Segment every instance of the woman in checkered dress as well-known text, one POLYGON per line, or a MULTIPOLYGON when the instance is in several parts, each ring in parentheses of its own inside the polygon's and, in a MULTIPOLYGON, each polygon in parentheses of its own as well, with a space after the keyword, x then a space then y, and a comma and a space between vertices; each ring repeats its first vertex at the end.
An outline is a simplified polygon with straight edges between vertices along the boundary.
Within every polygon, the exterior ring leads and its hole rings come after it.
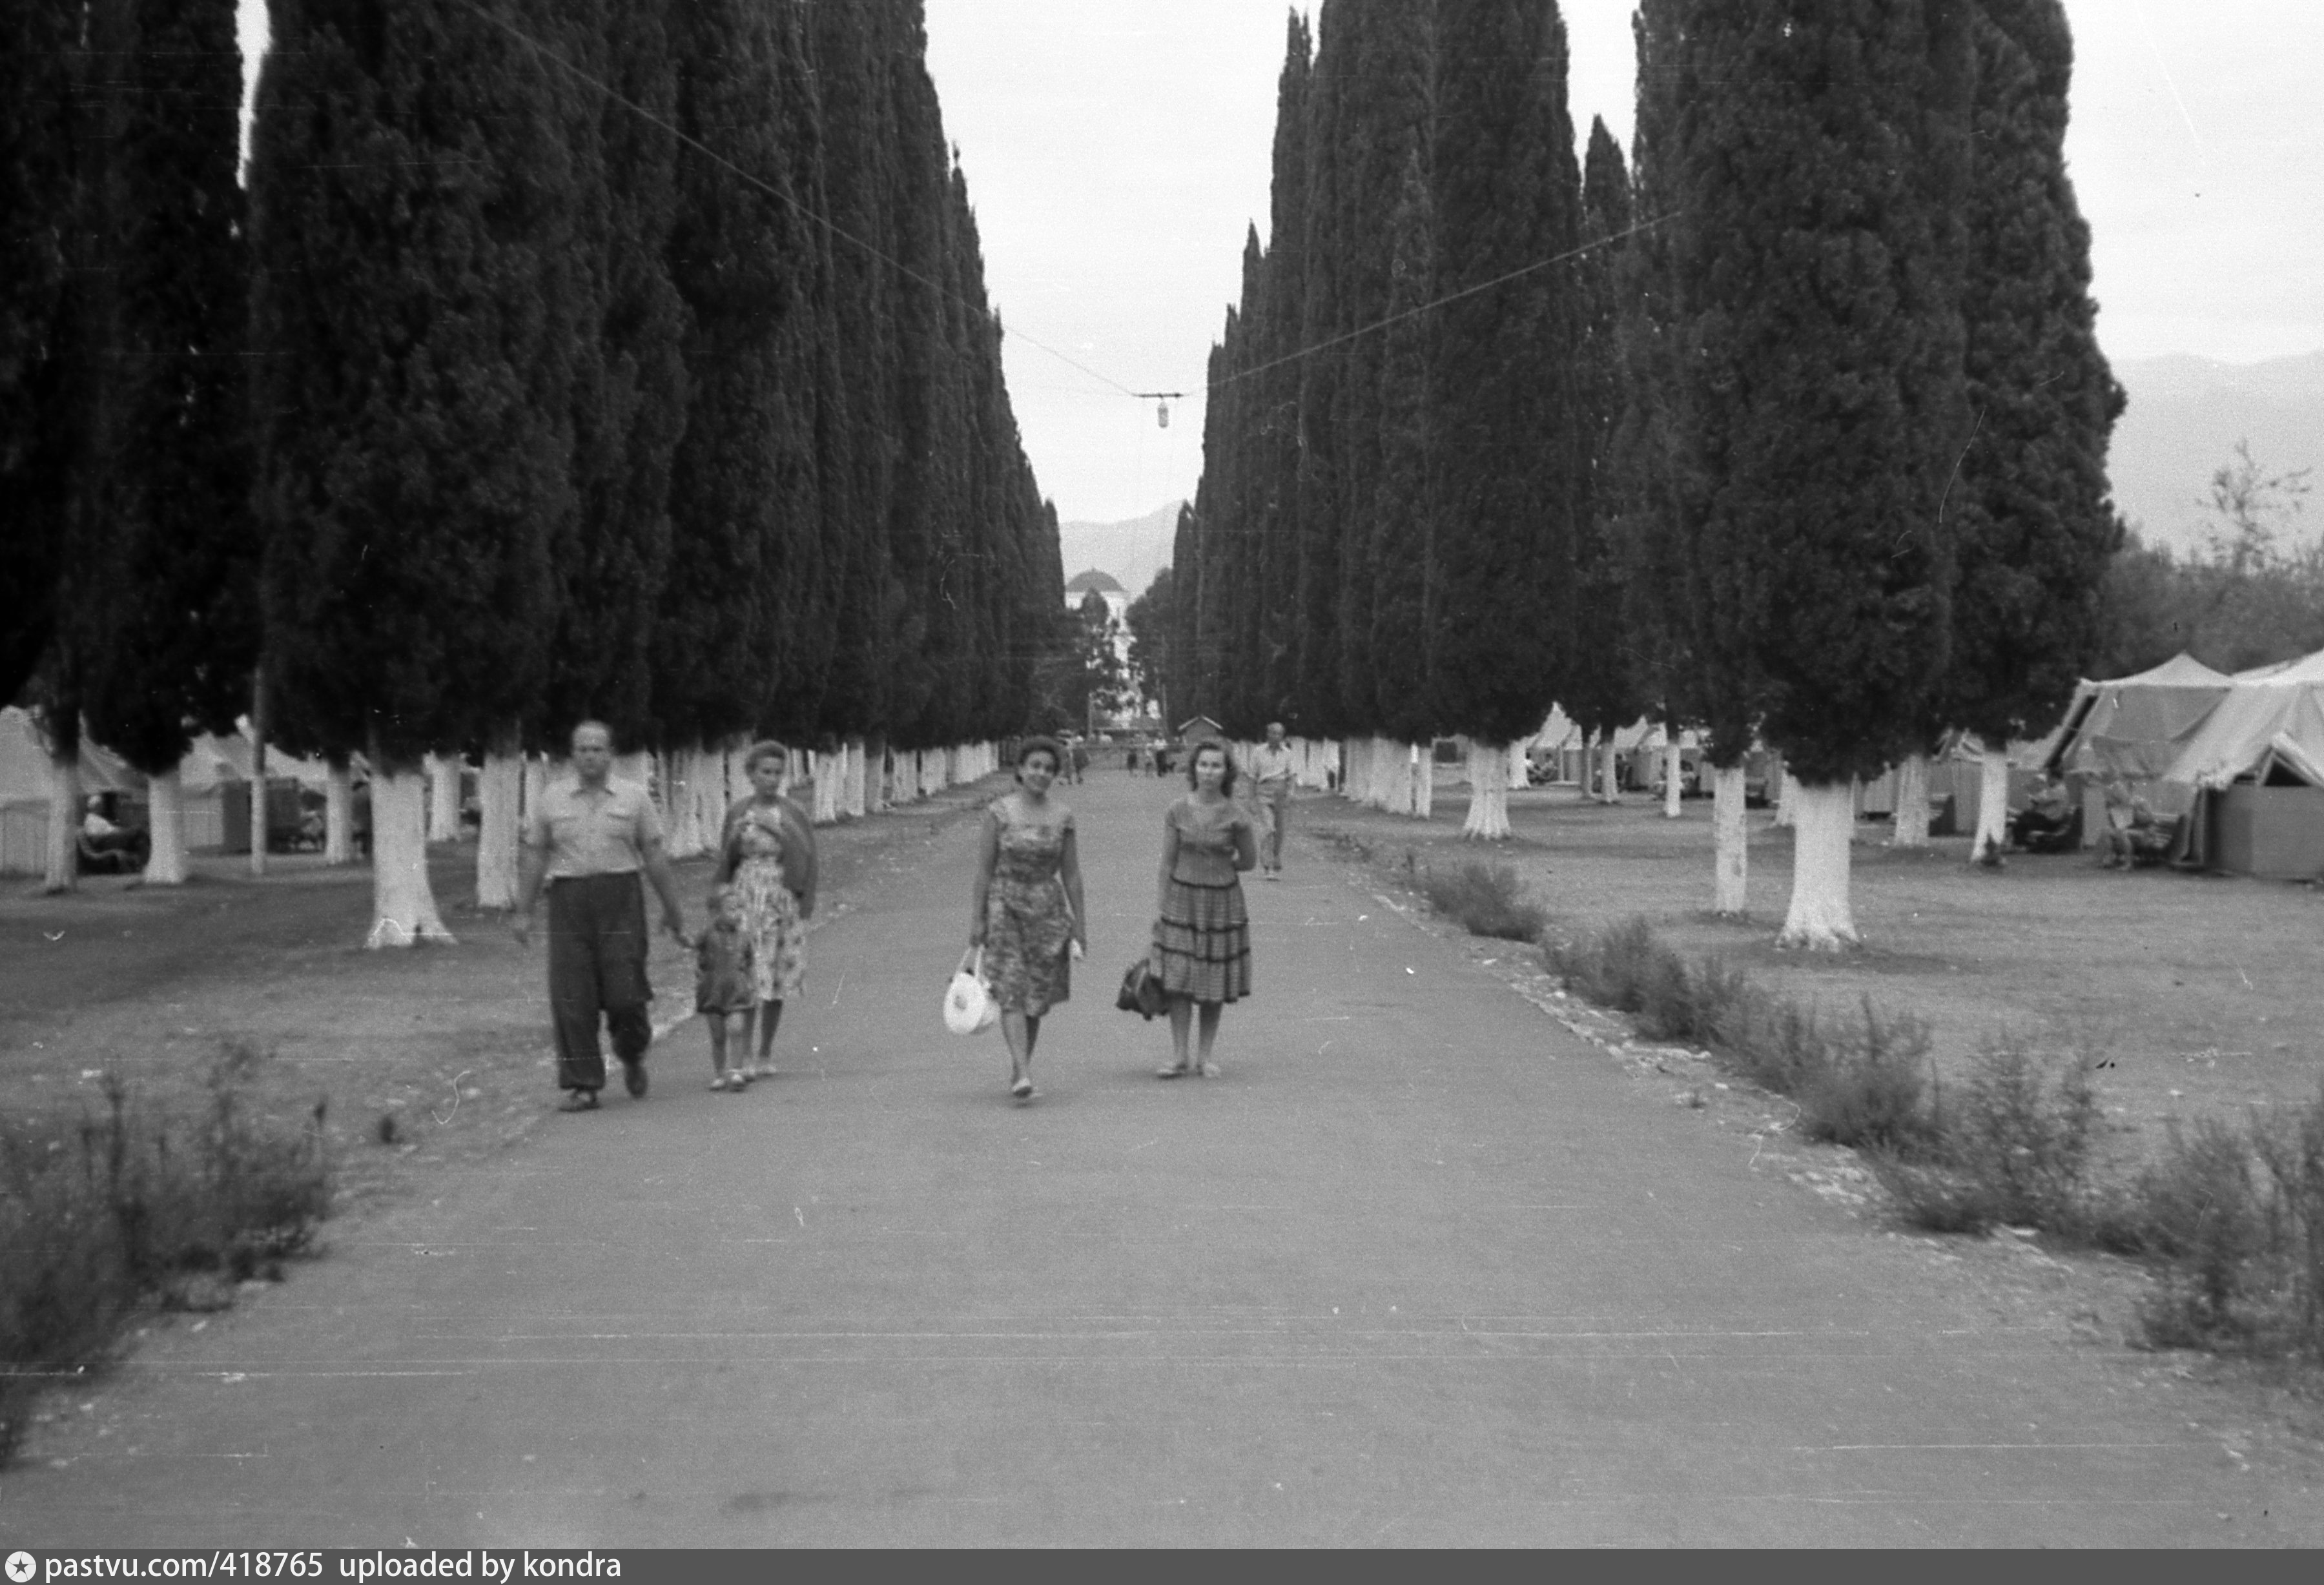
POLYGON ((1251 984, 1248 915, 1239 875, 1258 862, 1256 836, 1250 816, 1231 797, 1237 771, 1223 744, 1205 742, 1194 749, 1187 771, 1192 790, 1166 811, 1159 907, 1150 958, 1151 968, 1168 994, 1175 1061, 1157 1071, 1159 1077, 1175 1078, 1197 1071, 1204 1077, 1221 1076, 1212 1057, 1222 1006, 1250 994, 1251 984), (1199 1023, 1198 1060, 1189 1064, 1189 1033, 1199 1023))

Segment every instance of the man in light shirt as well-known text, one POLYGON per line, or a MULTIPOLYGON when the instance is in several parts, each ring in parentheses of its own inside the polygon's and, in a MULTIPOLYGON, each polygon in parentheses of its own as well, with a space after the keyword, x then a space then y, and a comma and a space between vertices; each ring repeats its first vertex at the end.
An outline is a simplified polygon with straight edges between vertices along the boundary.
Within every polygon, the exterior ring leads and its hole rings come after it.
POLYGON ((567 1092, 564 1110, 594 1109, 607 1075, 598 1034, 601 1013, 611 1033, 630 1095, 642 1098, 648 1088, 643 1059, 651 1039, 644 898, 640 876, 650 881, 662 905, 662 924, 683 943, 687 935, 657 811, 644 788, 611 781, 612 736, 604 723, 584 722, 571 734, 572 779, 549 785, 527 821, 514 929, 519 943, 529 941, 532 909, 545 880, 549 889, 549 983, 561 1086, 567 1092))
POLYGON ((1259 800, 1268 815, 1268 826, 1261 845, 1261 868, 1266 880, 1279 881, 1282 864, 1282 843, 1296 769, 1296 758, 1286 741, 1284 725, 1278 722, 1267 725, 1267 741, 1254 753, 1251 769, 1259 800))

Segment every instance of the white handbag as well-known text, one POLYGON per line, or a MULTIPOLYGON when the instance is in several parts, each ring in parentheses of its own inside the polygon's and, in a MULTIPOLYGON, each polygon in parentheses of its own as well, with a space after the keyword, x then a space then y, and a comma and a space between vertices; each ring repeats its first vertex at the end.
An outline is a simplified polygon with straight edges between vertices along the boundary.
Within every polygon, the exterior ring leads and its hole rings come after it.
POLYGON ((965 953, 946 990, 942 1014, 948 1032, 964 1037, 990 1029, 999 1019, 999 1009, 982 974, 982 950, 981 946, 965 953))

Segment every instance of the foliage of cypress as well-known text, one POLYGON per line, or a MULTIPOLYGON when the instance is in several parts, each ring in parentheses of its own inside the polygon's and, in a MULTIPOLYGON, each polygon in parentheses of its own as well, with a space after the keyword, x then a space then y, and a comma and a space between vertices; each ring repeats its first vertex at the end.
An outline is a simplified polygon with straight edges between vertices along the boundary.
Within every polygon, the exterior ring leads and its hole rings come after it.
POLYGON ((2039 735, 2054 723, 2098 645, 2101 586, 2124 533, 2107 498, 2107 438, 2126 401, 2096 343, 2088 227, 2080 217, 2062 157, 2072 46, 2059 0, 1981 0, 1976 21, 1978 78, 1969 215, 1965 372, 1972 434, 1961 458, 1950 521, 1960 567, 1951 606, 1952 652, 1941 701, 1944 724, 1971 729, 1991 743, 2039 735))
POLYGON ((670 559, 669 475, 688 406, 681 348, 686 316, 665 256, 674 217, 678 143, 663 125, 673 114, 676 85, 668 28, 669 0, 575 0, 567 9, 558 45, 582 72, 612 87, 617 101, 572 72, 552 76, 573 164, 574 250, 567 263, 576 312, 572 381, 572 512, 559 522, 552 557, 558 605, 543 705, 529 725, 540 746, 561 751, 572 723, 589 717, 605 721, 623 744, 653 737, 651 663, 654 622, 670 559))
POLYGON ((1945 661, 1952 541, 1941 512, 1950 470, 1966 435, 1960 369, 1969 32, 1959 0, 1857 0, 1817 5, 1709 0, 1692 8, 1675 50, 1685 57, 1674 134, 1679 208, 1673 272, 1688 348, 1684 445, 1705 493, 1690 548, 1702 573, 1693 618, 1738 651, 1765 687, 1764 732, 1803 780, 1824 784, 1875 774, 1914 746, 1914 725, 1945 661))
POLYGON ((1502 743, 1535 731, 1562 688, 1569 606, 1578 464, 1573 439, 1574 294, 1571 270, 1536 268, 1577 244, 1579 180, 1565 94, 1564 27, 1554 6, 1508 0, 1439 0, 1434 200, 1441 287, 1454 291, 1531 270, 1489 290, 1448 299, 1433 310, 1429 396, 1435 456, 1426 602, 1431 703, 1437 730, 1502 743))
POLYGON ((0 8, 0 504, 6 527, 7 554, 0 558, 0 701, 13 698, 38 665, 51 633, 64 541, 69 429, 64 398, 72 342, 69 328, 68 248, 76 194, 72 136, 70 52, 81 8, 74 0, 26 0, 0 8))
POLYGON ((174 768, 196 730, 226 731, 246 703, 258 633, 256 580, 259 545, 250 507, 252 475, 246 371, 247 262, 243 194, 237 181, 241 75, 234 0, 137 0, 131 51, 124 63, 124 121, 112 152, 119 208, 111 240, 117 289, 115 355, 107 370, 119 424, 104 470, 111 481, 102 583, 84 592, 92 637, 84 681, 86 714, 96 737, 150 774, 174 768))
MULTIPOLYGON (((290 719, 313 746, 338 751, 367 744, 392 764, 413 764, 424 751, 477 740, 538 699, 552 612, 549 561, 553 528, 570 509, 569 353, 573 322, 560 262, 569 243, 569 167, 556 97, 535 54, 455 0, 417 0, 391 9, 352 0, 276 0, 251 170, 262 515, 269 663, 290 719)), ((537 31, 548 19, 544 5, 519 13, 537 31)))

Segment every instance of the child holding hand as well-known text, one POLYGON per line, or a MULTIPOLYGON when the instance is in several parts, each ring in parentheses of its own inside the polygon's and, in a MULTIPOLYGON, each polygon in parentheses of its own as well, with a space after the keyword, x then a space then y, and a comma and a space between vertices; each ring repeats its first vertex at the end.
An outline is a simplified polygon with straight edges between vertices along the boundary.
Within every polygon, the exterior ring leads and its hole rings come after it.
POLYGON ((741 901, 730 886, 715 886, 709 896, 710 922, 696 942, 696 1009, 706 1018, 715 1070, 710 1090, 740 1093, 750 1082, 739 1052, 730 1072, 728 1059, 729 1018, 748 1015, 754 1009, 752 942, 742 927, 741 901))

